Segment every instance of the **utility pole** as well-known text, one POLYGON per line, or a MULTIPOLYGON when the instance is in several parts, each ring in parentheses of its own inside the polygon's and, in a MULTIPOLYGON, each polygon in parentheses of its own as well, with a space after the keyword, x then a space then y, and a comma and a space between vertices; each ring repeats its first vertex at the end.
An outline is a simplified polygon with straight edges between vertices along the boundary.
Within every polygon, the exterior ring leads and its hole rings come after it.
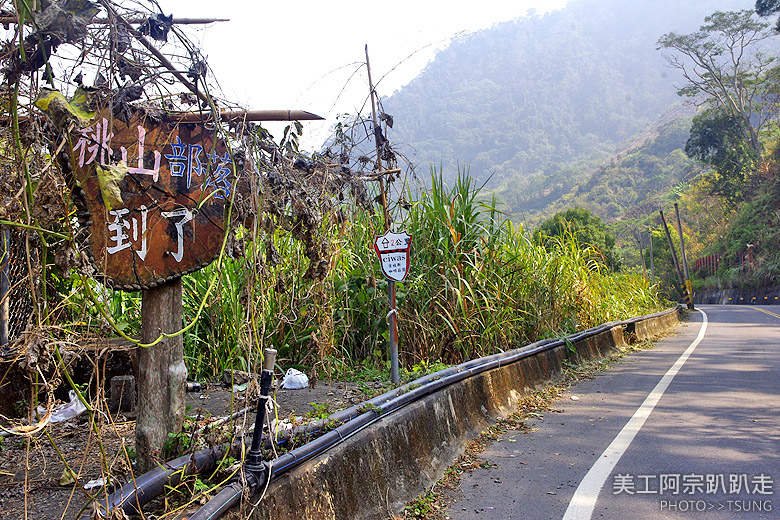
POLYGON ((637 240, 639 245, 640 251, 640 255, 643 271, 643 278, 646 284, 647 282, 647 278, 646 265, 644 257, 643 248, 642 234, 640 231, 639 236, 637 240))
POLYGON ((693 307, 686 287, 684 283, 683 273, 678 260, 676 251, 674 247, 671 235, 662 210, 659 211, 663 224, 664 230, 668 240, 673 261, 678 277, 681 293, 685 299, 689 309, 693 307))
POLYGON ((653 239, 652 228, 649 228, 649 240, 650 258, 651 278, 654 283, 655 281, 654 262, 653 243, 653 239))
MULTIPOLYGON (((366 66, 367 68, 371 102, 375 145, 376 145, 376 169, 380 186, 381 196, 381 203, 383 208, 384 222, 384 228, 385 232, 390 231, 390 220, 387 197, 385 189, 384 177, 382 173, 381 147, 379 140, 379 129, 377 121, 375 95, 376 95, 373 84, 368 51, 368 46, 365 45, 366 66)), ((391 383, 398 384, 400 380, 398 353, 398 333, 396 303, 396 294, 395 281, 388 279, 388 297, 390 310, 387 316, 389 331, 390 352, 391 364, 391 383)))
POLYGON ((683 233, 678 203, 674 203, 678 228, 683 265, 685 278, 685 286, 690 299, 689 302, 689 308, 693 310, 693 298, 692 285, 690 279, 687 258, 685 250, 683 233))

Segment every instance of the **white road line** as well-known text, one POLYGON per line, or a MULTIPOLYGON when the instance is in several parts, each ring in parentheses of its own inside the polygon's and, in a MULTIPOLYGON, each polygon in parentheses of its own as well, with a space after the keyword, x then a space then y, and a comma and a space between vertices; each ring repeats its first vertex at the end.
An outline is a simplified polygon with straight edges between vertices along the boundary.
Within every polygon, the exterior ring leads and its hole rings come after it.
POLYGON ((564 515, 562 520, 590 520, 598 497, 606 480, 641 428, 680 369, 704 337, 708 322, 707 314, 699 309, 702 316, 702 325, 697 337, 660 380, 631 418, 594 464, 580 483, 564 515))

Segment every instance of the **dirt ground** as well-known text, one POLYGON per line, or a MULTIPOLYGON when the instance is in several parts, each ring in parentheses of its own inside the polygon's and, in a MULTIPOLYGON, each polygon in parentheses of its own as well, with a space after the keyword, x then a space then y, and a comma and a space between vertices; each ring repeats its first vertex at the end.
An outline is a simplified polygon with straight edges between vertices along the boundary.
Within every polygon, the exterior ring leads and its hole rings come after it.
MULTIPOLYGON (((48 520, 80 518, 84 506, 95 493, 103 500, 110 490, 100 486, 87 491, 84 486, 108 472, 123 484, 130 479, 131 473, 126 452, 133 453, 134 435, 134 414, 105 415, 98 432, 90 426, 87 414, 59 423, 49 425, 45 430, 26 438, 15 436, 3 438, 0 453, 0 520, 48 520), (63 459, 77 478, 75 482, 69 475, 63 459), (101 456, 100 441, 105 455, 101 456)), ((298 390, 277 389, 275 396, 279 409, 279 418, 298 416, 320 417, 363 401, 368 395, 383 391, 380 383, 357 384, 353 383, 319 381, 314 387, 298 390)), ((233 392, 223 387, 213 387, 187 394, 187 416, 199 426, 213 419, 226 416, 247 407, 246 391, 233 392)), ((254 413, 234 420, 236 424, 253 425, 254 413)))

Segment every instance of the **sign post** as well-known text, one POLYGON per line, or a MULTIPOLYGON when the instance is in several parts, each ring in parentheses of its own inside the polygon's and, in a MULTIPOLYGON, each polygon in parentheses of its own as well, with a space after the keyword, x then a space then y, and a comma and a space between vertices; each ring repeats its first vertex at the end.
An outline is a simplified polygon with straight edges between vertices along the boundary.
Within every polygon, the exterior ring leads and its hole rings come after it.
POLYGON ((169 433, 179 432, 183 423, 187 371, 183 358, 183 343, 181 333, 158 340, 162 334, 174 334, 182 329, 182 275, 204 267, 218 256, 226 228, 225 207, 237 182, 232 159, 225 146, 202 124, 185 123, 179 124, 147 119, 138 113, 127 124, 100 113, 90 127, 74 132, 70 158, 81 222, 89 231, 88 248, 100 280, 116 290, 142 290, 142 342, 151 346, 138 348, 138 413, 136 425, 136 448, 140 469, 145 471, 154 467, 169 433))
POLYGON ((384 235, 375 238, 374 248, 379 258, 381 268, 384 275, 388 280, 388 291, 390 310, 388 314, 388 322, 390 326, 391 366, 391 381, 395 384, 400 383, 400 376, 398 358, 397 316, 396 305, 395 283, 404 281, 409 271, 410 257, 411 236, 404 231, 397 233, 388 230, 384 235))
MULTIPOLYGON (((388 207, 388 200, 382 170, 382 157, 380 141, 381 131, 377 122, 375 92, 371 74, 371 70, 368 52, 368 47, 366 44, 365 49, 367 71, 370 93, 374 139, 376 147, 376 170, 379 174, 378 179, 380 187, 380 196, 383 212, 385 232, 390 233, 390 215, 388 207)), ((392 384, 398 384, 400 380, 398 353, 398 337, 396 303, 395 279, 388 276, 388 298, 390 309, 387 315, 387 320, 390 336, 391 380, 392 384)))
POLYGON ((216 258, 220 250, 226 226, 224 221, 225 205, 235 187, 236 179, 232 160, 223 143, 201 124, 181 124, 152 121, 136 114, 128 124, 99 114, 93 125, 74 134, 71 161, 78 193, 76 199, 80 204, 82 223, 90 229, 88 244, 91 256, 103 282, 115 289, 132 290, 150 289, 207 265, 216 258))
MULTIPOLYGON (((142 343, 154 345, 138 348, 138 415, 136 425, 136 450, 140 470, 152 469, 169 433, 179 432, 183 421, 187 371, 183 359, 183 341, 180 332, 183 324, 181 276, 204 267, 218 257, 228 225, 226 206, 239 186, 233 158, 224 142, 216 138, 213 120, 200 114, 180 114, 168 120, 164 117, 147 118, 140 110, 126 122, 114 119, 108 110, 100 111, 89 127, 74 131, 68 162, 81 225, 86 231, 88 251, 97 273, 96 278, 115 290, 142 291, 142 343)), ((273 120, 317 120, 320 116, 297 110, 220 112, 221 117, 254 121, 273 120)))

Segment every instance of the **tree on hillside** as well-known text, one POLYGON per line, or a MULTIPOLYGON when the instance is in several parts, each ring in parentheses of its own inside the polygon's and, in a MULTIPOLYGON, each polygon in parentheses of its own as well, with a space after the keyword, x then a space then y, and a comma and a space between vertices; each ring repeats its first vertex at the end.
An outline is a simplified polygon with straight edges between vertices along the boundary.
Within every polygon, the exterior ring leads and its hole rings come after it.
POLYGON ((746 140, 743 126, 745 122, 718 107, 708 109, 694 117, 685 149, 686 155, 712 167, 716 172, 710 178, 711 193, 721 196, 733 204, 742 200, 745 182, 749 173, 755 169, 759 156, 746 140))
POLYGON ((593 246, 603 255, 605 265, 613 270, 617 270, 619 266, 614 252, 615 242, 615 236, 608 231, 602 219, 583 208, 576 207, 557 213, 549 219, 541 223, 534 233, 534 239, 541 243, 550 244, 552 238, 563 238, 569 235, 573 235, 579 244, 584 247, 593 246))
MULTIPOLYGON (((755 6, 756 13, 760 16, 765 17, 769 16, 779 11, 780 11, 780 0, 757 0, 755 6)), ((775 31, 780 32, 780 17, 777 22, 775 27, 775 31)))
POLYGON ((667 49, 675 52, 666 56, 670 65, 680 70, 688 84, 677 91, 679 95, 693 98, 701 105, 716 107, 739 123, 736 127, 744 135, 744 140, 757 155, 761 152, 759 132, 772 114, 777 96, 772 92, 780 71, 773 66, 774 58, 763 54, 759 48, 762 41, 773 36, 768 24, 757 20, 754 11, 745 10, 736 12, 716 12, 705 18, 705 23, 698 31, 688 34, 667 33, 657 41, 658 49, 667 49))

